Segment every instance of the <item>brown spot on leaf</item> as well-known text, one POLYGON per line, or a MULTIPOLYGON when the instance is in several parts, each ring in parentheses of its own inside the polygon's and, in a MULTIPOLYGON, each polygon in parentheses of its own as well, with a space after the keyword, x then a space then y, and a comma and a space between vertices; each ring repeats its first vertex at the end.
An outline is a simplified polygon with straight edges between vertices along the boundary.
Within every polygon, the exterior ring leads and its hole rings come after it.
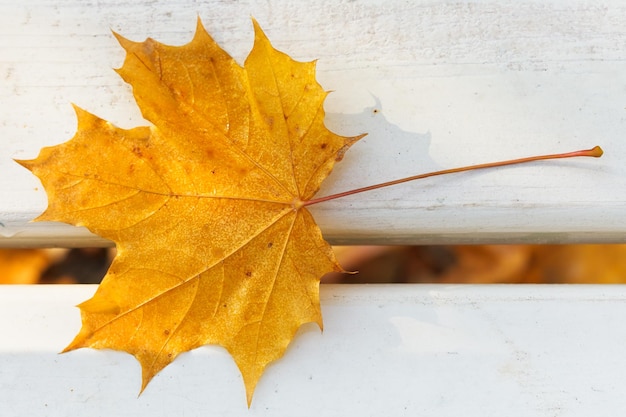
POLYGON ((139 157, 141 157, 143 156, 142 149, 141 147, 135 145, 132 149, 132 152, 139 157))

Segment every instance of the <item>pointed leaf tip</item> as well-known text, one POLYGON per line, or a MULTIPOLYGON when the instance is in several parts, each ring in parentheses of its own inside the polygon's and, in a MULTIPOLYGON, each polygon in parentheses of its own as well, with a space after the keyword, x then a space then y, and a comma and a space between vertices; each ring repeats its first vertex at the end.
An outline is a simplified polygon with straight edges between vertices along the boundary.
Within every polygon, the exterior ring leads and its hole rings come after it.
POLYGON ((266 39, 267 39, 267 37, 264 32, 257 20, 253 17, 251 17, 255 35, 255 38, 266 39))
POLYGON ((131 45, 135 43, 136 42, 131 41, 113 30, 112 29, 112 33, 122 47, 123 49, 128 50, 131 45))
POLYGON ((203 24, 201 19, 199 15, 197 18, 196 27, 194 38, 196 38, 200 35, 204 36, 208 36, 210 39, 210 36, 203 24))
POLYGON ((32 171, 33 164, 34 160, 27 160, 13 159, 15 162, 27 169, 31 171, 32 171))

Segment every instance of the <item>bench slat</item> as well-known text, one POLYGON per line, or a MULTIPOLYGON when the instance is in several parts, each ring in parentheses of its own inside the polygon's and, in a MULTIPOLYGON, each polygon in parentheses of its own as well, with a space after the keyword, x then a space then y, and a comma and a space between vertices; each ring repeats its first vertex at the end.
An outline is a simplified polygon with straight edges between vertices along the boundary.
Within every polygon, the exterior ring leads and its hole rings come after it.
POLYGON ((131 416, 213 415, 244 416, 306 416, 473 415, 540 416, 561 414, 571 416, 608 416, 626 408, 622 385, 626 367, 623 351, 626 340, 623 318, 626 314, 626 286, 456 286, 398 285, 322 285, 321 299, 325 321, 323 334, 314 325, 302 328, 283 359, 272 365, 260 380, 250 412, 246 409, 243 382, 231 358, 219 347, 203 347, 180 357, 153 380, 139 399, 140 367, 130 355, 111 351, 81 350, 62 355, 56 354, 70 341, 79 328, 79 312, 72 306, 94 293, 95 286, 0 286, 0 327, 3 336, 0 351, 0 400, 3 415, 18 416, 48 415, 131 416))
POLYGON ((351 150, 321 190, 320 196, 435 169, 603 145, 607 154, 600 160, 537 163, 530 166, 436 178, 355 196, 312 208, 325 236, 334 243, 609 242, 623 241, 626 234, 626 168, 622 156, 626 153, 624 105, 626 94, 626 6, 620 1, 555 1, 539 5, 534 1, 461 3, 448 1, 428 2, 345 2, 326 0, 309 9, 287 0, 273 1, 271 9, 265 1, 239 2, 213 1, 197 4, 181 0, 169 1, 46 2, 28 1, 0 3, 0 127, 0 246, 70 245, 83 247, 108 243, 67 226, 26 223, 46 207, 46 197, 38 181, 10 158, 32 159, 41 147, 65 141, 73 135, 76 123, 70 101, 125 128, 144 123, 128 88, 110 68, 120 66, 124 55, 110 32, 110 28, 136 41, 149 36, 173 45, 190 41, 198 14, 215 38, 241 62, 250 49, 253 35, 249 15, 256 17, 276 46, 302 61, 318 58, 319 82, 333 92, 326 101, 327 125, 342 134, 370 133, 351 150))

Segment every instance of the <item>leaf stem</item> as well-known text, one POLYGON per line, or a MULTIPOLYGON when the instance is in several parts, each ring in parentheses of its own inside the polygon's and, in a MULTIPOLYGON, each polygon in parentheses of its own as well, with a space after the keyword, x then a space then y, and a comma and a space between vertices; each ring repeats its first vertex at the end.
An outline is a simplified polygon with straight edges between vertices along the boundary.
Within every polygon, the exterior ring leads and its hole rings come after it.
POLYGON ((395 185, 420 179, 441 175, 480 169, 520 164, 540 160, 547 160, 576 157, 601 157, 604 151, 598 146, 593 147, 595 148, 571 152, 536 156, 497 162, 480 164, 456 168, 442 170, 413 176, 369 186, 321 197, 302 202, 302 206, 308 206, 364 192, 395 185))

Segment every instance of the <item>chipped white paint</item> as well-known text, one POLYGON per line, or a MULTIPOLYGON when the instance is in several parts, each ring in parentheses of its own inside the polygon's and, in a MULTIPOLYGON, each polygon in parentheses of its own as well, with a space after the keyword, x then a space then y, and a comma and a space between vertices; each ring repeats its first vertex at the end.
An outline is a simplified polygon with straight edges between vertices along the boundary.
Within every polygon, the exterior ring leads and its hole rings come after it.
POLYGON ((312 207, 326 237, 338 243, 461 242, 496 241, 514 242, 623 241, 626 234, 626 87, 626 4, 620 1, 487 1, 465 2, 433 1, 320 1, 313 7, 290 1, 100 1, 0 1, 0 173, 0 245, 89 245, 105 243, 71 227, 26 223, 46 207, 46 197, 37 179, 10 159, 35 157, 41 147, 63 142, 74 134, 76 121, 70 105, 71 101, 125 128, 143 123, 129 90, 111 68, 120 66, 124 56, 109 29, 139 41, 149 36, 170 44, 181 44, 191 39, 197 15, 224 48, 241 62, 252 45, 251 15, 257 18, 276 46, 301 60, 318 59, 319 81, 332 92, 326 103, 328 126, 343 134, 370 133, 354 147, 325 184, 319 195, 327 194, 435 169, 602 145, 607 153, 602 159, 544 163, 432 179, 360 195, 312 207))

